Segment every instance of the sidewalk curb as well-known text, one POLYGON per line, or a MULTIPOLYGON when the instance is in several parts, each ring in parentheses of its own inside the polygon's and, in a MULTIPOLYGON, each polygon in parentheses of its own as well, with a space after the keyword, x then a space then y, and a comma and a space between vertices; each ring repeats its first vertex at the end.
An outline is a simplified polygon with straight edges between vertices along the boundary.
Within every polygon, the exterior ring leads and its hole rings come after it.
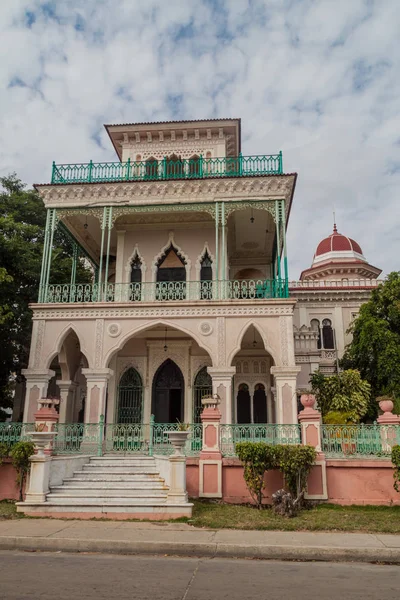
POLYGON ((87 539, 9 536, 0 536, 0 550, 29 551, 65 552, 80 553, 85 552, 111 554, 136 554, 169 555, 190 557, 227 558, 246 558, 270 560, 290 560, 307 562, 318 561, 383 563, 400 564, 400 548, 363 548, 353 547, 339 548, 312 546, 297 547, 280 545, 253 545, 218 543, 151 542, 139 541, 87 539))

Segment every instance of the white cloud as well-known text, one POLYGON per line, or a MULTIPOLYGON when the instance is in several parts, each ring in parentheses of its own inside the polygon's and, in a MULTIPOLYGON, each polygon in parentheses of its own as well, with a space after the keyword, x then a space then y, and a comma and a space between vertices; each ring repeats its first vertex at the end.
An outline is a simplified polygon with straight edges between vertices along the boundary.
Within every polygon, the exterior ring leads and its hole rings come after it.
POLYGON ((15 171, 28 183, 49 181, 51 161, 63 162, 114 159, 114 152, 101 124, 107 122, 236 116, 242 117, 243 153, 273 153, 283 149, 285 171, 300 173, 289 228, 288 246, 292 278, 309 266, 318 241, 332 230, 332 210, 335 205, 339 230, 358 240, 369 260, 387 272, 398 268, 398 193, 400 181, 400 136, 398 99, 400 94, 399 48, 400 13, 397 0, 238 0, 168 1, 96 0, 80 1, 4 0, 0 4, 0 63, 0 173, 15 171))

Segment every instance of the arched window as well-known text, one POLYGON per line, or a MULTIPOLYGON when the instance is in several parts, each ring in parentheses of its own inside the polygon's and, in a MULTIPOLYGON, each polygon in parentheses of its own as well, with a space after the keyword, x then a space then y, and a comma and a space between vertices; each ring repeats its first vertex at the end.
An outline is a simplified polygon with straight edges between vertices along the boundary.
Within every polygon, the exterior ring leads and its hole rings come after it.
POLYGON ((207 249, 201 261, 200 278, 201 291, 200 298, 203 299, 212 299, 212 281, 213 277, 212 272, 212 261, 209 255, 207 249))
POLYGON ((254 423, 267 423, 267 402, 265 388, 264 384, 258 383, 255 387, 253 398, 253 417, 254 423))
POLYGON ((249 387, 245 382, 239 385, 237 397, 237 423, 240 424, 251 423, 251 408, 250 404, 251 400, 250 398, 249 387))
POLYGON ((203 397, 208 396, 212 394, 212 380, 210 376, 207 371, 207 367, 203 367, 197 374, 194 381, 193 392, 193 422, 198 424, 201 420, 200 415, 202 411, 202 406, 201 401, 203 397))
POLYGON ((157 179, 158 177, 158 161, 153 157, 151 157, 146 160, 145 167, 145 178, 148 179, 157 179))
POLYGON ((312 319, 310 323, 311 329, 314 331, 318 333, 317 348, 320 349, 321 349, 321 336, 320 323, 318 319, 312 319))
POLYGON ((323 345, 324 349, 334 349, 334 336, 332 326, 330 319, 323 319, 322 324, 322 333, 323 345))
POLYGON ((118 388, 117 421, 119 423, 142 423, 143 399, 143 391, 142 380, 138 372, 132 367, 131 367, 125 371, 121 377, 118 388))
POLYGON ((167 157, 165 162, 166 166, 166 172, 165 176, 169 179, 175 179, 182 178, 183 174, 183 160, 175 154, 170 155, 172 156, 167 157))
POLYGON ((189 177, 199 177, 200 175, 200 158, 199 156, 195 154, 189 160, 189 177))
POLYGON ((141 301, 142 284, 142 261, 136 253, 131 262, 130 283, 130 295, 129 299, 132 301, 141 301))
POLYGON ((156 300, 181 300, 186 298, 186 262, 178 253, 172 244, 171 244, 159 261, 157 265, 157 273, 156 300))

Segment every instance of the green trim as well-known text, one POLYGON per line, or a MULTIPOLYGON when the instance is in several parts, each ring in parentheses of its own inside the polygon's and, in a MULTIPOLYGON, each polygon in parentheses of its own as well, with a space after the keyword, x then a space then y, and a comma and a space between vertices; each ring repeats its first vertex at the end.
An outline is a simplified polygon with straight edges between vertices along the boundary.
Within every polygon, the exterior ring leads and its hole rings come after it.
POLYGON ((278 280, 281 280, 281 253, 280 230, 280 223, 281 225, 280 219, 279 202, 277 199, 275 202, 275 206, 277 218, 276 223, 276 243, 277 251, 276 255, 277 265, 277 274, 278 280))
POLYGON ((45 276, 47 256, 48 238, 49 228, 50 212, 48 208, 46 212, 45 236, 44 237, 43 250, 41 270, 38 301, 41 302, 43 299, 43 295, 45 284, 45 276))
POLYGON ((215 295, 217 300, 219 297, 219 278, 220 280, 219 273, 219 205, 217 201, 215 204, 215 264, 216 286, 216 291, 215 295))
POLYGON ((58 225, 59 227, 68 238, 72 244, 76 244, 81 253, 84 255, 87 260, 92 263, 93 267, 98 268, 99 265, 96 261, 88 252, 79 242, 73 235, 71 231, 68 228, 63 222, 59 220, 58 225))
POLYGON ((107 243, 106 260, 105 271, 104 284, 105 291, 108 283, 109 264, 110 242, 111 238, 112 222, 112 206, 108 208, 107 222, 108 234, 107 243))
POLYGON ((103 217, 101 223, 101 245, 100 250, 99 273, 98 278, 99 294, 100 292, 100 288, 102 280, 103 259, 104 245, 105 229, 107 226, 107 217, 108 207, 103 207, 103 217))
POLYGON ((53 161, 51 182, 52 184, 120 181, 169 180, 228 177, 237 177, 270 174, 282 174, 282 151, 277 154, 269 155, 259 155, 217 158, 205 158, 201 155, 198 159, 181 159, 174 161, 168 160, 165 156, 162 160, 149 163, 145 161, 104 163, 94 163, 62 164, 56 165, 53 161))

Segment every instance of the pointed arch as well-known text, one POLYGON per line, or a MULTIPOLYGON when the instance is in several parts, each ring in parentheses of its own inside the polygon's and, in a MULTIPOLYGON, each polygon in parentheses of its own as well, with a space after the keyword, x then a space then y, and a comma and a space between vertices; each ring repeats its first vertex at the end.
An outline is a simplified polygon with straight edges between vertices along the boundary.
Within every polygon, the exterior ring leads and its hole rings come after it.
POLYGON ((157 179, 158 175, 158 161, 155 157, 151 156, 145 162, 145 178, 148 179, 157 179))
POLYGON ((159 326, 170 328, 185 334, 196 342, 200 348, 201 348, 209 355, 211 362, 211 366, 215 366, 216 362, 214 358, 212 349, 204 343, 204 340, 198 335, 180 324, 177 326, 176 322, 164 319, 158 319, 158 320, 150 323, 148 322, 137 328, 134 332, 130 331, 123 336, 121 336, 117 343, 109 350, 104 360, 104 368, 107 368, 112 358, 118 351, 122 349, 129 339, 133 338, 145 330, 159 326))
POLYGON ((63 345, 67 338, 71 333, 75 334, 78 340, 81 354, 83 354, 89 366, 91 366, 88 358, 89 354, 84 346, 83 346, 81 338, 74 324, 69 322, 61 332, 58 337, 55 341, 53 348, 50 353, 49 353, 45 363, 47 370, 50 366, 55 357, 61 353, 63 345))
POLYGON ((174 233, 172 230, 169 234, 167 243, 162 247, 159 253, 155 255, 152 265, 152 281, 156 283, 158 266, 159 262, 163 257, 171 245, 174 248, 178 256, 182 259, 185 264, 186 272, 186 281, 190 281, 191 262, 189 257, 176 242, 174 238, 174 233))
POLYGON ((140 373, 131 365, 122 373, 118 383, 116 423, 141 423, 143 419, 143 383, 140 373))
POLYGON ((201 252, 198 256, 195 263, 195 271, 196 281, 200 281, 200 276, 202 261, 207 253, 208 254, 212 262, 211 266, 213 275, 213 280, 217 279, 216 278, 215 269, 215 258, 214 254, 210 251, 209 243, 206 241, 201 252))
POLYGON ((184 394, 185 386, 183 374, 177 363, 168 358, 159 367, 154 375, 152 389, 152 412, 156 423, 175 423, 183 420, 184 408, 184 394))
POLYGON ((227 364, 231 365, 236 355, 240 350, 244 335, 251 326, 253 326, 260 336, 263 342, 265 351, 271 356, 275 364, 277 364, 275 354, 268 343, 266 336, 264 332, 257 323, 252 321, 248 321, 242 328, 238 335, 237 342, 235 346, 229 355, 228 359, 227 364))
POLYGON ((147 268, 146 262, 145 262, 143 257, 139 250, 138 244, 136 244, 133 249, 131 255, 129 256, 125 265, 125 280, 127 283, 129 282, 132 262, 137 257, 140 259, 141 263, 142 281, 146 280, 145 279, 145 275, 147 268))
POLYGON ((201 421, 200 417, 202 410, 202 405, 201 401, 204 396, 210 396, 212 393, 212 379, 207 370, 207 366, 202 366, 197 372, 194 379, 193 390, 193 423, 198 423, 201 421))

